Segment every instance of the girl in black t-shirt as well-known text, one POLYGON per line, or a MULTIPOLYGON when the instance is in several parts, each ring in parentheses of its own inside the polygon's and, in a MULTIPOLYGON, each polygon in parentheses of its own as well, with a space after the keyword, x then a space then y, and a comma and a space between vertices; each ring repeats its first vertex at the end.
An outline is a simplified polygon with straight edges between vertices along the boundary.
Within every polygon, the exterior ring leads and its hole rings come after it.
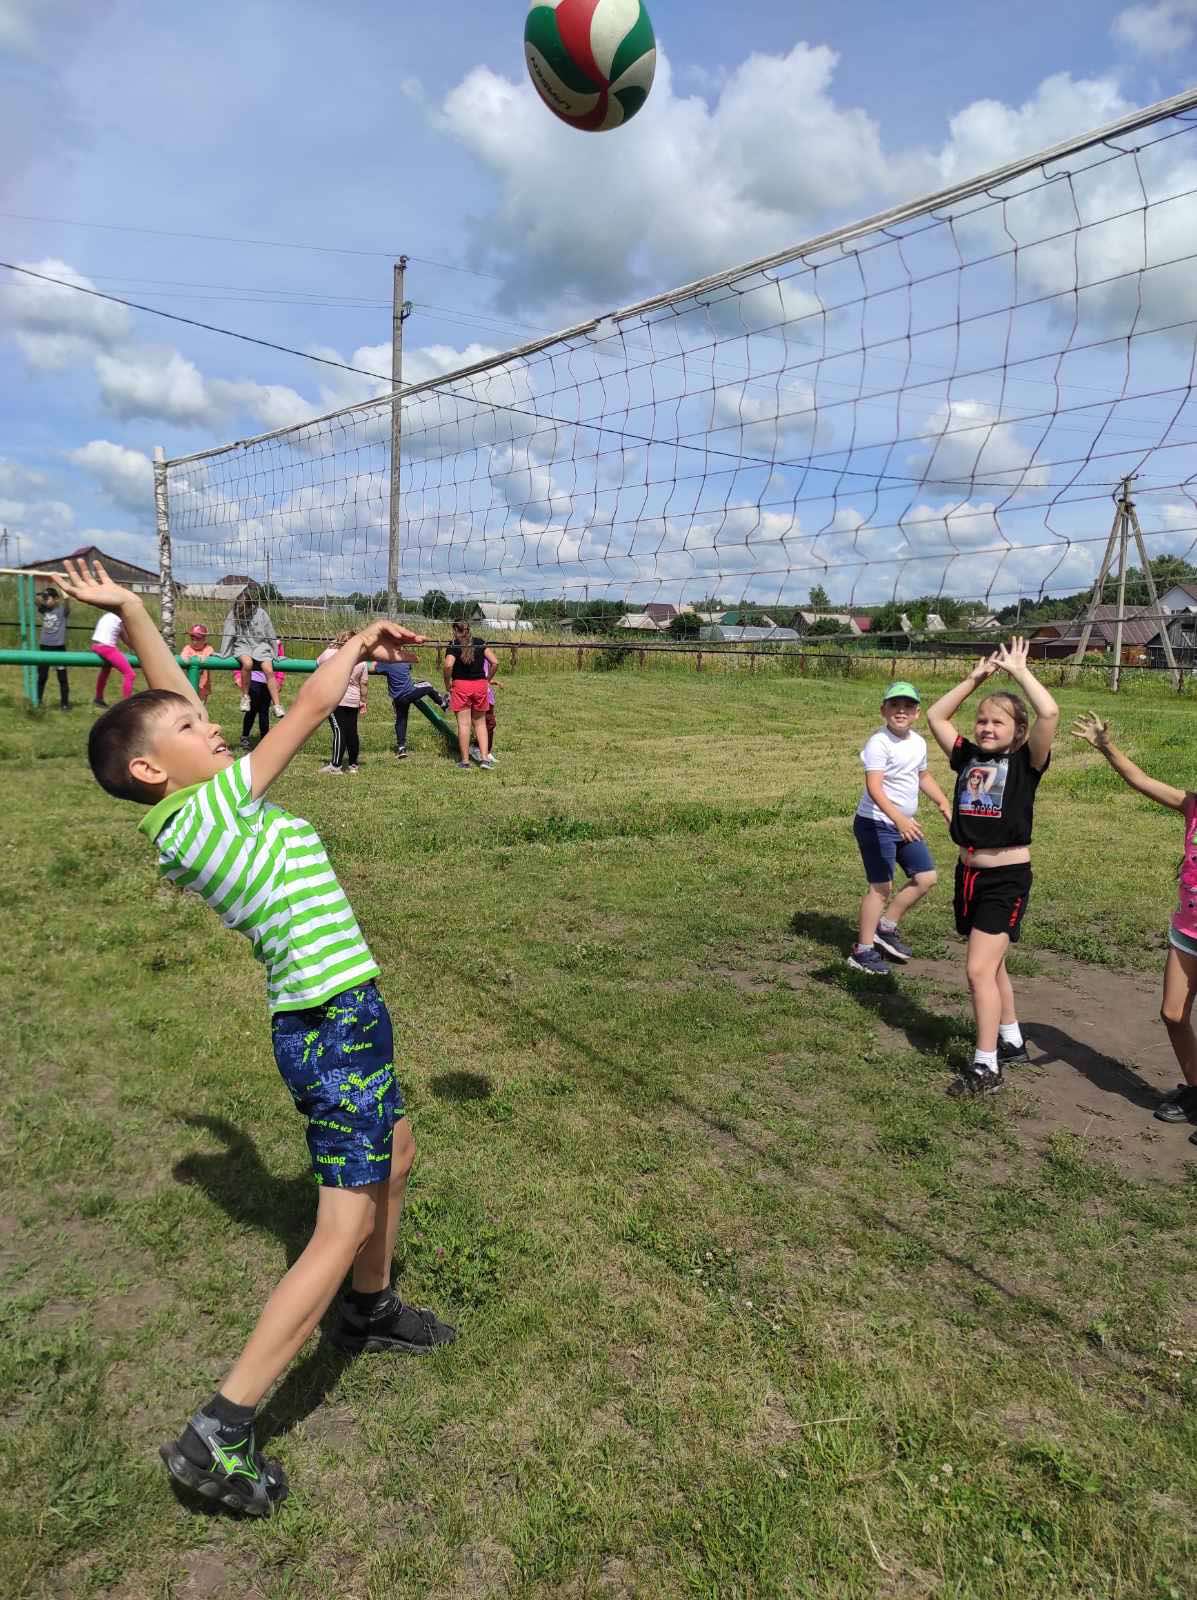
POLYGON ((1018 941, 1032 883, 1030 856, 1034 802, 1040 780, 1047 768, 1060 714, 1055 700, 1030 672, 1026 640, 1017 637, 977 665, 969 676, 932 706, 927 714, 929 727, 957 775, 950 832, 959 849, 954 906, 957 931, 968 940, 966 970, 976 1023, 974 1060, 948 1088, 951 1095, 993 1093, 1002 1086, 1004 1065, 1027 1059, 1006 964, 1009 945, 1018 941), (951 720, 971 693, 1000 670, 1005 670, 1027 699, 1004 689, 987 695, 978 705, 972 740, 959 735, 951 720))

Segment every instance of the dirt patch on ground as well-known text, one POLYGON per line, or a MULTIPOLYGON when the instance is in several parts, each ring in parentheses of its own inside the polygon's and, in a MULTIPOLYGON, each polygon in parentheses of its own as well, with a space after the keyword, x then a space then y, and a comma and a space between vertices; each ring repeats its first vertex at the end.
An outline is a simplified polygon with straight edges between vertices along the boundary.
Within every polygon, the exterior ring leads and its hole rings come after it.
MULTIPOLYGON (((1013 1129, 1030 1144, 1040 1146, 1054 1133, 1065 1130, 1083 1139, 1095 1157, 1109 1162, 1131 1179, 1185 1180, 1189 1163, 1197 1164, 1197 1148, 1187 1142, 1191 1126, 1159 1123, 1151 1115, 1161 1096, 1180 1080, 1158 1013, 1160 982, 1155 976, 1124 973, 1064 960, 1043 961, 1041 974, 1013 979, 1031 1064, 1008 1073, 1013 1129)), ((968 1000, 962 960, 912 962, 907 972, 931 985, 944 999, 967 1010, 968 1000)))

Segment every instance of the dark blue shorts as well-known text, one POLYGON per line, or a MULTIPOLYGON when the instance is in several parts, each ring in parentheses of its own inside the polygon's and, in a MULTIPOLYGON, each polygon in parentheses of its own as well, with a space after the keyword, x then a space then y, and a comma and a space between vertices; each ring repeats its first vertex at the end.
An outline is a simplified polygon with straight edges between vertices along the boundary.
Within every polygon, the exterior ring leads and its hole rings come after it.
POLYGON ((896 827, 886 821, 878 821, 858 815, 854 818, 854 830, 868 882, 873 885, 893 882, 895 864, 901 867, 908 878, 935 870, 933 858, 925 840, 904 842, 896 827))
POLYGON ((360 1187, 389 1178, 394 1124, 404 1113, 403 1097, 394 1074, 392 1024, 385 1004, 374 982, 342 992, 314 1008, 273 1014, 272 1037, 276 1062, 298 1110, 307 1120, 307 1137, 316 1182, 329 1187, 360 1187))

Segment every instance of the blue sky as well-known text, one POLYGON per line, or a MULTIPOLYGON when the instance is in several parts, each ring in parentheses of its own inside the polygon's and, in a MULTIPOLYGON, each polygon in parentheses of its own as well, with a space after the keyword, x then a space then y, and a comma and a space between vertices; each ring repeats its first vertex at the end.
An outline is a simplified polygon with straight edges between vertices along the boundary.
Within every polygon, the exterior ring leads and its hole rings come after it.
MULTIPOLYGON (((391 252, 411 254, 407 376, 426 377, 469 357, 804 237, 972 170, 979 170, 1184 87, 1197 65, 1197 0, 1156 0, 1135 6, 1088 0, 1083 28, 1071 8, 1011 0, 1003 7, 967 3, 724 5, 657 0, 651 9, 664 59, 650 103, 630 128, 594 137, 560 127, 528 97, 522 55, 523 4, 468 0, 453 6, 264 0, 170 8, 129 0, 0 0, 0 256, 169 309, 376 369, 386 359, 391 252), (324 252, 165 236, 173 233, 308 242, 324 252), (31 216, 163 230, 162 235, 32 220, 31 216)), ((105 311, 63 291, 20 288, 0 274, 0 520, 23 535, 28 558, 89 539, 130 555, 149 551, 148 457, 156 443, 184 454, 370 394, 369 383, 144 315, 105 311)))

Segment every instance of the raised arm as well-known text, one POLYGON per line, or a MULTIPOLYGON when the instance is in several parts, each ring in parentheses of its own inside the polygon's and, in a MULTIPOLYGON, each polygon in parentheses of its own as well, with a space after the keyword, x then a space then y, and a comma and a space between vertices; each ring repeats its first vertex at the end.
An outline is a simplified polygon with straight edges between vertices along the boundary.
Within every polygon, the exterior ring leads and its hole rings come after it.
POLYGON ((1073 736, 1084 740, 1101 752, 1109 764, 1129 786, 1154 802, 1178 811, 1183 810, 1187 792, 1151 778, 1115 745, 1110 735, 1108 724, 1090 711, 1078 717, 1071 730, 1073 736))
POLYGON ((99 561, 94 561, 89 572, 86 562, 66 560, 67 578, 54 575, 54 582, 67 597, 93 606, 101 610, 115 610, 120 615, 123 632, 152 689, 167 690, 186 700, 207 720, 203 705, 139 596, 113 582, 99 561))
POLYGON ((931 706, 927 714, 928 726, 944 754, 950 756, 955 746, 958 735, 952 719, 971 694, 997 671, 997 659, 994 655, 980 659, 970 674, 931 706))
POLYGON ((312 733, 327 720, 344 695, 354 669, 364 661, 392 662, 404 658, 403 644, 426 643, 425 638, 383 618, 355 635, 306 680, 283 720, 276 722, 251 755, 251 789, 255 798, 261 796, 284 770, 312 733))
POLYGON ((1039 771, 1046 765, 1059 723, 1059 707, 1050 693, 1034 676, 1029 667, 1027 641, 1021 637, 1014 637, 1009 647, 1001 646, 994 658, 998 667, 1005 670, 1023 692, 1035 713, 1035 721, 1028 734, 1027 745, 1032 764, 1039 771))

